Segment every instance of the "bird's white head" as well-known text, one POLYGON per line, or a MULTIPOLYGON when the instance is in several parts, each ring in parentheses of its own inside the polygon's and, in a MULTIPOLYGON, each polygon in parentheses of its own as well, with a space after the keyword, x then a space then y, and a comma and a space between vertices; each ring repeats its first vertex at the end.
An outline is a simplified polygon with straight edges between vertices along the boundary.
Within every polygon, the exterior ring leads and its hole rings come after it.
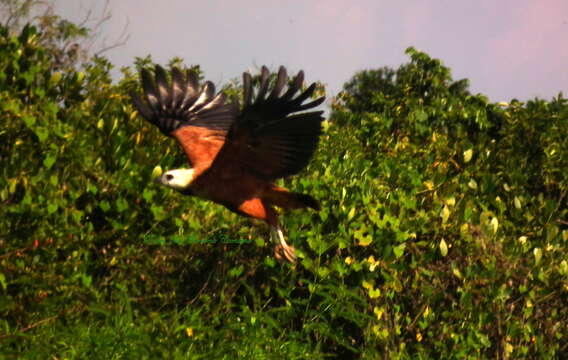
POLYGON ((156 182, 179 191, 182 191, 188 189, 194 179, 194 169, 173 169, 175 170, 170 170, 155 179, 155 183, 156 182))

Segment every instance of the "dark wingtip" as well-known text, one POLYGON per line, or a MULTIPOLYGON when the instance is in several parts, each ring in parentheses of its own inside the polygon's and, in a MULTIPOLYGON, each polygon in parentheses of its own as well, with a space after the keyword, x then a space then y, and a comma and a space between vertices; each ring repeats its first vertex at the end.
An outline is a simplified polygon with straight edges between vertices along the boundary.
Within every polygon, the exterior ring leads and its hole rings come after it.
POLYGON ((208 81, 200 88, 198 76, 193 70, 182 71, 175 67, 171 68, 171 77, 161 65, 156 65, 153 71, 149 69, 141 69, 140 74, 143 91, 141 95, 131 94, 133 105, 144 118, 158 127, 164 134, 168 135, 181 126, 189 124, 223 130, 228 130, 232 123, 234 114, 229 107, 225 105, 226 96, 222 94, 215 95, 215 87, 213 83, 208 81))
POLYGON ((295 94, 300 90, 304 80, 304 73, 301 69, 292 81, 292 85, 290 85, 288 89, 284 95, 283 94, 282 99, 287 100, 288 100, 292 99, 295 94))
POLYGON ((325 101, 325 97, 321 97, 317 99, 308 103, 298 106, 298 111, 302 111, 316 107, 323 103, 325 101))
POLYGON ((140 115, 145 118, 149 120, 151 120, 153 116, 153 113, 151 108, 133 91, 131 91, 130 94, 134 106, 140 115))
POLYGON ((167 76, 166 70, 159 65, 155 65, 155 73, 157 92, 161 104, 163 108, 170 106, 172 101, 172 88, 168 81, 167 76))
POLYGON ((261 102, 265 100, 265 97, 268 90, 269 84, 270 71, 269 71, 267 67, 263 65, 261 69, 260 81, 260 85, 258 93, 256 99, 256 103, 261 102))
POLYGON ((295 85, 299 88, 303 83, 305 75, 303 70, 300 70, 296 76, 294 80, 295 85))
POLYGON ((286 69, 284 66, 280 66, 279 69, 274 87, 268 98, 273 99, 278 98, 284 87, 288 78, 286 69))

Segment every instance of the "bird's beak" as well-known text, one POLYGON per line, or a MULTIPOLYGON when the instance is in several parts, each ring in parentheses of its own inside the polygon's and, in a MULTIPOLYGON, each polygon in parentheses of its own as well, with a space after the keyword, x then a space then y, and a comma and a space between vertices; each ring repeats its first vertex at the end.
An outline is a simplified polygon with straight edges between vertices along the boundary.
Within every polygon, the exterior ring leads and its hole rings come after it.
POLYGON ((158 176, 154 178, 153 182, 157 184, 163 184, 163 175, 159 176, 158 176))

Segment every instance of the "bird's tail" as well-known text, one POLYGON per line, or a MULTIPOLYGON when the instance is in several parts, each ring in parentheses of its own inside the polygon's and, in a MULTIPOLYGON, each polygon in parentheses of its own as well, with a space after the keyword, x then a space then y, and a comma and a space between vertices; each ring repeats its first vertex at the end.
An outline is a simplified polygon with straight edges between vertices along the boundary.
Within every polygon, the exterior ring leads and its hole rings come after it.
POLYGON ((305 208, 309 207, 315 210, 320 210, 320 206, 317 200, 310 196, 306 194, 296 193, 291 192, 284 188, 276 186, 272 186, 263 194, 262 198, 267 202, 272 205, 274 205, 284 209, 296 209, 305 208))

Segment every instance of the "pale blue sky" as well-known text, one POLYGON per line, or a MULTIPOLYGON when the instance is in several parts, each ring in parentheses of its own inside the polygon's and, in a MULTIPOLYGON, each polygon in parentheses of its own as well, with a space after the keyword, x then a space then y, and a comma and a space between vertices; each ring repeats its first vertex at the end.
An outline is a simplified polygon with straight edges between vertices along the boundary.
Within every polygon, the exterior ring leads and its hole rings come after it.
MULTIPOLYGON (((409 46, 413 46, 441 60, 452 69, 454 79, 469 78, 473 92, 486 94, 493 101, 507 101, 514 97, 523 100, 537 96, 549 99, 568 88, 568 0, 409 0, 401 1, 355 0, 348 1, 332 0, 239 0, 225 1, 219 0, 199 1, 177 0, 152 1, 148 0, 110 0, 113 18, 105 25, 102 36, 110 42, 117 37, 127 23, 130 38, 127 44, 107 53, 107 57, 117 66, 131 65, 135 57, 151 54, 155 62, 165 63, 174 56, 183 57, 187 64, 200 64, 207 78, 218 84, 240 76, 244 70, 266 65, 274 69, 282 63, 292 72, 304 69, 308 81, 320 80, 328 85, 328 98, 335 94, 357 70, 387 66, 395 67, 408 60, 403 51, 409 46)), ((88 9, 99 10, 103 0, 56 0, 57 12, 72 20, 82 19, 88 9)))

